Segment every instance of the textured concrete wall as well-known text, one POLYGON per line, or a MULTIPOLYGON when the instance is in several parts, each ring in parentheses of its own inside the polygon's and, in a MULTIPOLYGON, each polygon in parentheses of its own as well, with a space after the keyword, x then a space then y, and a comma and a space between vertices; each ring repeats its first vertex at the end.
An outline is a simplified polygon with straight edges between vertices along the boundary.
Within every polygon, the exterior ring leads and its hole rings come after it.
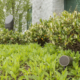
POLYGON ((41 13, 41 18, 44 19, 49 19, 50 16, 53 16, 53 0, 42 0, 41 13))
POLYGON ((53 0, 53 12, 56 12, 59 16, 60 13, 64 11, 64 0, 53 0))
POLYGON ((33 0, 32 3, 32 24, 36 23, 37 22, 38 24, 40 17, 41 19, 41 10, 42 0, 33 0))
POLYGON ((39 20, 42 19, 47 19, 48 20, 51 15, 53 18, 53 12, 56 12, 57 14, 61 13, 64 9, 64 0, 33 0, 32 3, 32 24, 37 23, 39 23, 39 20))

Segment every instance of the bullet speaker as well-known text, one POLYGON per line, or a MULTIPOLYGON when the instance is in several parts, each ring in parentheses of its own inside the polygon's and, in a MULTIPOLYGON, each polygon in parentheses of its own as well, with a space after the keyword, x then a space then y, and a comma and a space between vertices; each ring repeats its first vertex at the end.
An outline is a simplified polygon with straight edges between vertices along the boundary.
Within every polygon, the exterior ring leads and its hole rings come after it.
POLYGON ((63 66, 67 66, 72 63, 73 59, 71 57, 67 56, 63 55, 65 56, 61 56, 59 60, 60 65, 63 66))
POLYGON ((11 15, 7 16, 7 18, 5 20, 5 28, 9 30, 13 30, 13 23, 14 25, 13 20, 13 15, 11 15))

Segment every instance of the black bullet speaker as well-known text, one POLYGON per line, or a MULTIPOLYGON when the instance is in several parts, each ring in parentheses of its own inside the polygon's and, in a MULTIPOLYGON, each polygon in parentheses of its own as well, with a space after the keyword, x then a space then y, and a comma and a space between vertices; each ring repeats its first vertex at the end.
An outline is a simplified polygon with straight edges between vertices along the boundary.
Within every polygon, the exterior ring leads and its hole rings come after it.
POLYGON ((13 30, 14 21, 13 23, 14 19, 13 21, 13 15, 11 15, 7 16, 7 18, 5 20, 5 28, 9 30, 13 30))

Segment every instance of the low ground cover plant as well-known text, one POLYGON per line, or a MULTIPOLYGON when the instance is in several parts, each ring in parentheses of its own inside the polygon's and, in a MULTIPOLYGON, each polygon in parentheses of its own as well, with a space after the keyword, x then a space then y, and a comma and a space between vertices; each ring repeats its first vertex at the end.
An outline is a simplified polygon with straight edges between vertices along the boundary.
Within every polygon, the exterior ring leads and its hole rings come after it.
POLYGON ((50 43, 46 44, 43 48, 39 45, 35 43, 33 45, 32 43, 28 45, 20 45, 16 44, 8 45, 10 44, 6 45, 3 45, 5 44, 0 45, 0 80, 68 80, 70 79, 75 80, 79 80, 80 78, 80 65, 78 64, 79 62, 79 56, 80 56, 79 52, 76 53, 69 50, 67 50, 65 51, 50 43), (63 70, 63 68, 59 63, 59 58, 63 55, 71 56, 74 60, 72 65, 65 68, 67 69, 63 70))

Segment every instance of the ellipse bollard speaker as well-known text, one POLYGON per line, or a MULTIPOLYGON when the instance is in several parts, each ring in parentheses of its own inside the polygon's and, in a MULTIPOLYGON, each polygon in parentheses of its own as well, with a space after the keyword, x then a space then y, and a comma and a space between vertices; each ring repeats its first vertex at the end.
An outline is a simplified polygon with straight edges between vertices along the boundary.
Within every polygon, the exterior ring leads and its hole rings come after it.
POLYGON ((13 19, 13 15, 9 15, 5 20, 5 28, 9 30, 13 30, 13 24, 14 26, 13 19))
POLYGON ((73 60, 71 57, 67 56, 63 55, 65 56, 61 56, 59 60, 60 65, 63 66, 67 66, 71 64, 73 60))

